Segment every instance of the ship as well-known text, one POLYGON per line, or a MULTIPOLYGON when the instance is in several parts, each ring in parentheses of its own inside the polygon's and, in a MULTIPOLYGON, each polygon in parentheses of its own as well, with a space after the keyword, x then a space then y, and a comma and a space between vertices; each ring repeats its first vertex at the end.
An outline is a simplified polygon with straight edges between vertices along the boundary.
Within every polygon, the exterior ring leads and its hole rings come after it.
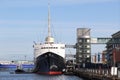
POLYGON ((48 27, 48 32, 47 32, 48 34, 44 42, 45 43, 34 42, 33 49, 34 47, 34 63, 35 65, 34 72, 40 74, 56 75, 62 74, 65 69, 65 44, 61 43, 55 43, 54 39, 51 35, 51 31, 50 16, 50 7, 48 3, 48 25, 47 29, 48 27))

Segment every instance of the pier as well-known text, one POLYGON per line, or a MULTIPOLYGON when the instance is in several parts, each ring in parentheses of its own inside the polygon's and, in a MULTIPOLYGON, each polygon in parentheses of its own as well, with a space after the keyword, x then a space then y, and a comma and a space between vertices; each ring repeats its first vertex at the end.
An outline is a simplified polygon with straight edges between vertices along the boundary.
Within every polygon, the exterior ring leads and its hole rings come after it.
POLYGON ((70 65, 72 66, 67 66, 67 68, 65 69, 67 69, 65 73, 65 75, 75 75, 80 77, 84 79, 91 80, 120 80, 120 68, 119 67, 111 67, 105 64, 90 63, 86 63, 85 65, 87 66, 83 67, 83 65, 72 65, 74 66, 70 65), (116 70, 114 69, 116 68, 116 70))
POLYGON ((80 77, 90 80, 120 80, 120 78, 119 78, 116 76, 109 75, 111 74, 107 72, 109 71, 107 70, 100 70, 102 71, 95 69, 81 69, 79 70, 74 70, 74 74, 80 77))
POLYGON ((75 75, 80 77, 84 79, 91 80, 120 80, 120 67, 113 67, 106 64, 98 63, 84 63, 80 65, 70 63, 70 65, 69 63, 66 67, 66 72, 63 74, 68 75, 75 75))

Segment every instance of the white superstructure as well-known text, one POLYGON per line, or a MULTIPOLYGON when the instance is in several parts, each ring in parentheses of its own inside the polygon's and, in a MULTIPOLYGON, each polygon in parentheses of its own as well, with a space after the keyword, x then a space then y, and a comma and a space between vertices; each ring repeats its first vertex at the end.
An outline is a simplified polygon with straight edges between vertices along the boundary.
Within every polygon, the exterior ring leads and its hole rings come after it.
POLYGON ((52 44, 48 43, 44 43, 46 44, 35 44, 34 47, 34 54, 35 58, 47 52, 52 52, 64 58, 65 58, 65 44, 58 44, 50 43, 52 44))

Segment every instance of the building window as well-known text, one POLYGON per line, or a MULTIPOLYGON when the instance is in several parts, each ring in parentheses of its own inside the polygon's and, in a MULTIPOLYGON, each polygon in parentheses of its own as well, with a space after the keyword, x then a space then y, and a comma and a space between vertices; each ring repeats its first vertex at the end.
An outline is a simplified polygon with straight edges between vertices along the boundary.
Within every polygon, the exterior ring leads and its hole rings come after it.
POLYGON ((83 55, 79 55, 80 59, 82 56, 83 55))
MULTIPOLYGON (((58 49, 58 47, 41 47, 41 49, 58 49)), ((63 46, 63 48, 64 48, 64 47, 63 46)))
POLYGON ((78 52, 82 52, 82 50, 78 50, 78 52))
POLYGON ((87 44, 87 48, 90 48, 89 44, 88 46, 87 44))
POLYGON ((79 49, 80 48, 83 46, 79 45, 79 49))
POLYGON ((86 51, 85 49, 84 53, 88 52, 86 51))
POLYGON ((82 62, 82 60, 79 60, 79 62, 82 62))
POLYGON ((87 46, 83 46, 86 48, 87 48, 87 46))
POLYGON ((87 42, 90 42, 90 40, 87 40, 87 42))
POLYGON ((87 55, 87 58, 91 57, 89 56, 91 55, 87 55))
POLYGON ((87 53, 90 53, 90 50, 87 50, 87 53))
POLYGON ((82 42, 81 38, 80 40, 79 38, 78 42, 82 42))

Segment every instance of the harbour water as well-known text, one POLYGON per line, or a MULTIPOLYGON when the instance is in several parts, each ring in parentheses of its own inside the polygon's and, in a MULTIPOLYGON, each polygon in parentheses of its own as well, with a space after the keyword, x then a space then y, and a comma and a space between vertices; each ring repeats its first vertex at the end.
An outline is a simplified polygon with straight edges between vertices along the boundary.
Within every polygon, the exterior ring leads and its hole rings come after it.
POLYGON ((0 72, 0 80, 85 80, 83 79, 73 75, 56 75, 52 76, 48 75, 44 75, 32 74, 11 74, 8 72, 0 72))

